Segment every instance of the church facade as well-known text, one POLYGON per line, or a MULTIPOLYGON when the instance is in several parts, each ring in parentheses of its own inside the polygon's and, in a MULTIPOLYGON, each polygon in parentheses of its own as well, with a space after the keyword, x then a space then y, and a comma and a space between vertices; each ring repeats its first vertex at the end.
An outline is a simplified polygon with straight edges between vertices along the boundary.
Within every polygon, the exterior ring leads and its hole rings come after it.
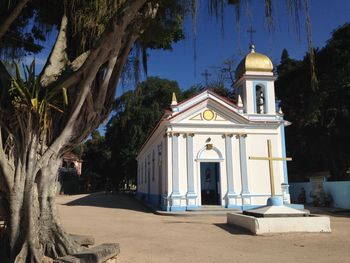
POLYGON ((167 110, 142 147, 137 157, 138 166, 137 187, 137 196, 156 207, 168 211, 178 211, 195 209, 205 205, 216 205, 228 208, 238 208, 243 210, 264 205, 272 193, 277 196, 282 196, 285 203, 290 203, 288 191, 288 179, 286 161, 282 159, 286 157, 284 130, 288 123, 283 118, 283 114, 276 111, 274 83, 276 77, 273 73, 272 61, 267 56, 255 52, 253 45, 250 52, 242 61, 237 68, 235 89, 236 95, 236 102, 220 96, 209 90, 205 90, 193 97, 178 103, 173 95, 171 110, 167 110), (270 162, 259 158, 274 155, 282 160, 270 162), (270 177, 272 169, 274 176, 270 177))

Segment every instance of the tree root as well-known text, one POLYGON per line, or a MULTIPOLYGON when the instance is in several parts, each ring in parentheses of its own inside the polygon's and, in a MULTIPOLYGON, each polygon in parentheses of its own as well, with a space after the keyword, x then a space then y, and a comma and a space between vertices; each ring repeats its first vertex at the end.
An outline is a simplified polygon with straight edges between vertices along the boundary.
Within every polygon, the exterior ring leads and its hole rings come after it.
POLYGON ((40 250, 38 250, 34 248, 30 245, 29 246, 30 242, 26 241, 23 245, 21 250, 14 260, 14 263, 22 263, 26 262, 41 263, 42 261, 43 256, 40 250))

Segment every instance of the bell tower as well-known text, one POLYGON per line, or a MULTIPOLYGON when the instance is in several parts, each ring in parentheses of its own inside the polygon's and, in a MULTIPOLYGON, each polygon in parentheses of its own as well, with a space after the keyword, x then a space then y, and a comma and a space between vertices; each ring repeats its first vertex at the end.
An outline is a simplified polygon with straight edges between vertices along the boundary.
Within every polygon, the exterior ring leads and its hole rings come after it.
POLYGON ((252 43, 250 46, 250 51, 240 63, 237 68, 235 75, 236 79, 235 88, 237 101, 242 100, 243 112, 247 114, 260 114, 275 115, 276 113, 275 98, 274 82, 277 78, 273 73, 273 65, 270 59, 266 55, 255 52, 255 47, 252 43))

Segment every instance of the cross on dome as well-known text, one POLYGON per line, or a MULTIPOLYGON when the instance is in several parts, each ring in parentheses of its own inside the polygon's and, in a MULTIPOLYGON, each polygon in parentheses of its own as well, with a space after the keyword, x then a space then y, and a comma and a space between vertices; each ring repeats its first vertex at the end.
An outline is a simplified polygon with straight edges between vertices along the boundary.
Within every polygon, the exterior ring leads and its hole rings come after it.
POLYGON ((250 27, 247 31, 249 34, 250 32, 250 46, 254 46, 253 43, 253 34, 257 32, 256 31, 251 25, 250 27))

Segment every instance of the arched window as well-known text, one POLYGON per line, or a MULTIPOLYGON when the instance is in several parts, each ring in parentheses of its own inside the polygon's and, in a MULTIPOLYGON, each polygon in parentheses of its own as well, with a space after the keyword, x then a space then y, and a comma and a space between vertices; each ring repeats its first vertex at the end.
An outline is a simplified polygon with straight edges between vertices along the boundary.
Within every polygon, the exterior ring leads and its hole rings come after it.
POLYGON ((265 102, 265 97, 264 88, 262 86, 258 85, 256 87, 256 111, 259 115, 260 114, 266 113, 265 102))

